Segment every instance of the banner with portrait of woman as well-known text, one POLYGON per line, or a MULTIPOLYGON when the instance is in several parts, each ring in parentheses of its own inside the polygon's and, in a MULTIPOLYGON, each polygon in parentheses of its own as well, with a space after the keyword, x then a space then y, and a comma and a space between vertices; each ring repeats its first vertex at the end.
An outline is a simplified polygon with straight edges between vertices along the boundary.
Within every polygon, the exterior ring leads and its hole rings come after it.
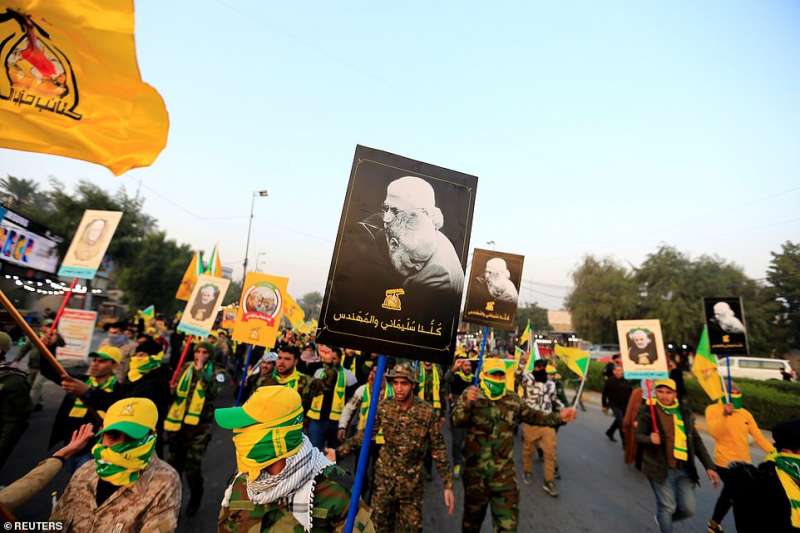
POLYGON ((477 185, 477 177, 362 146, 357 146, 337 235, 319 322, 318 342, 379 353, 448 364, 454 351, 477 185))

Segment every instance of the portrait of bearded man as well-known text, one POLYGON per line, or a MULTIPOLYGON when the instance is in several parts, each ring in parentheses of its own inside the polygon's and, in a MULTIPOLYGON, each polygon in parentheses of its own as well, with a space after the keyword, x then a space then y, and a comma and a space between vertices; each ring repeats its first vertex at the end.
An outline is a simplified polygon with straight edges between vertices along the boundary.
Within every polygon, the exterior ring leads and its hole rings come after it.
POLYGON ((444 218, 441 210, 436 205, 433 187, 420 177, 404 176, 389 183, 380 213, 375 213, 358 223, 364 231, 363 235, 390 266, 392 271, 390 277, 395 277, 397 285, 411 292, 418 288, 422 288, 460 297, 464 283, 463 269, 453 244, 440 230, 444 224, 444 218))

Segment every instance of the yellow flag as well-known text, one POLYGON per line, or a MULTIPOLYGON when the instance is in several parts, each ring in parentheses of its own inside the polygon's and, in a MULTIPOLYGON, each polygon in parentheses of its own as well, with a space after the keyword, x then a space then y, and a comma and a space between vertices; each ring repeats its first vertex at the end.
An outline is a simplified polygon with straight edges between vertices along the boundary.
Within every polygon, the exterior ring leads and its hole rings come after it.
POLYGON ((198 253, 195 252, 183 276, 176 294, 176 299, 185 301, 189 300, 198 276, 200 274, 199 267, 199 260, 198 253))
POLYGON ((588 370, 590 360, 588 352, 575 347, 568 347, 560 344, 556 344, 554 351, 557 357, 559 357, 568 367, 572 371, 582 378, 585 376, 588 370))
POLYGON ((311 321, 305 322, 297 328, 298 333, 307 335, 315 333, 318 327, 318 323, 316 319, 312 319, 311 321))
POLYGON ((65 156, 101 164, 118 176, 131 168, 151 165, 166 144, 169 122, 164 102, 156 90, 141 80, 135 52, 133 0, 5 0, 0 8, 0 147, 65 156))
POLYGON ((287 291, 283 304, 283 311, 284 315, 289 321, 293 328, 297 329, 299 327, 304 323, 305 315, 303 310, 291 296, 287 291))

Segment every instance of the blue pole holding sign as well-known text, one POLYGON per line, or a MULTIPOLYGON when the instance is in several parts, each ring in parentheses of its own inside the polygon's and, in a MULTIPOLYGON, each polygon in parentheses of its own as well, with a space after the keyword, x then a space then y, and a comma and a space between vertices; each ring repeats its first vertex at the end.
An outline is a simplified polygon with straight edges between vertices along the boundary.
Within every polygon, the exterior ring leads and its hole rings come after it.
POLYGON ((240 406, 242 402, 242 398, 244 391, 252 353, 254 345, 250 344, 247 351, 246 356, 242 370, 242 375, 239 389, 237 395, 236 406, 240 406))
POLYGON ((478 385, 480 380, 480 374, 482 367, 486 345, 489 333, 489 329, 488 326, 484 326, 482 330, 482 338, 478 362, 474 378, 473 385, 478 385))
POLYGON ((378 358, 375 378, 372 387, 371 398, 364 430, 362 436, 362 441, 356 470, 354 483, 352 488, 345 528, 345 533, 352 533, 356 517, 359 507, 359 501, 367 468, 370 447, 372 439, 373 429, 379 401, 381 388, 386 365, 386 355, 379 355, 378 358))

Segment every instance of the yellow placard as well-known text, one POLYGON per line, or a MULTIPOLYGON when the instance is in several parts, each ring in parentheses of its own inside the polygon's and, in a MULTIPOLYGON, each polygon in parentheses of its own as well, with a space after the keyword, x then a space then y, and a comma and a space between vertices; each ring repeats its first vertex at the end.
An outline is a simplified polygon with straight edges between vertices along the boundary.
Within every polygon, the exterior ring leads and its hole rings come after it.
POLYGON ((200 275, 182 315, 177 329, 182 332, 200 337, 207 337, 213 328, 214 323, 228 287, 230 280, 224 278, 205 275, 200 275))
POLYGON ((278 334, 280 323, 284 308, 284 302, 287 297, 288 278, 270 275, 257 272, 251 272, 246 275, 233 330, 233 339, 240 342, 271 348, 274 344, 278 334))
POLYGON ((134 8, 132 0, 5 0, 0 8, 0 147, 59 155, 102 164, 118 175, 132 168, 151 165, 166 144, 169 122, 164 101, 155 89, 141 80, 136 56, 134 38, 134 8))

